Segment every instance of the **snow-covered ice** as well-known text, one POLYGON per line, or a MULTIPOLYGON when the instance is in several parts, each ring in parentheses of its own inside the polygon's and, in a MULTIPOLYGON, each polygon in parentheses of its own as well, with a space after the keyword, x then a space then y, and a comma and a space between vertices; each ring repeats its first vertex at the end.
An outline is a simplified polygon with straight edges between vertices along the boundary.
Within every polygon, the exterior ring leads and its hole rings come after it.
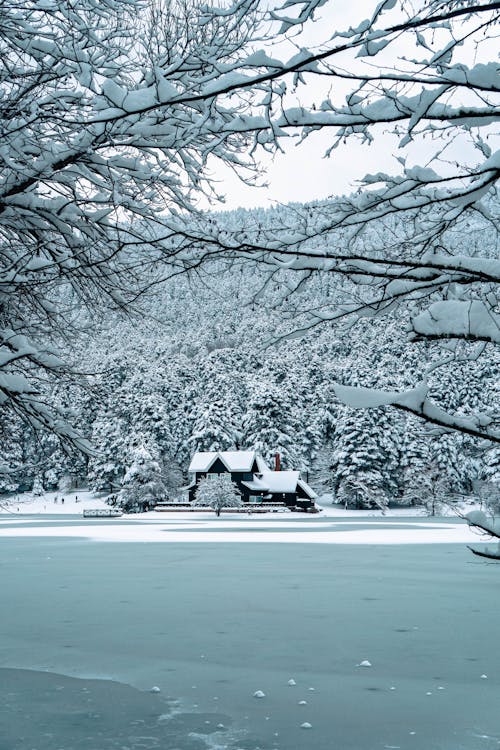
POLYGON ((374 750, 388 746, 425 750, 497 750, 500 731, 498 708, 500 660, 490 594, 498 582, 498 566, 474 559, 462 542, 468 526, 456 519, 346 517, 224 518, 150 515, 108 521, 66 516, 5 516, 1 517, 2 617, 0 621, 0 702, 12 708, 0 713, 0 733, 7 749, 87 750, 83 737, 91 737, 96 748, 121 746, 202 750, 206 748, 304 750, 303 720, 311 725, 309 746, 317 750, 374 750), (291 678, 308 693, 307 705, 298 703, 304 695, 286 684, 291 678), (352 669, 367 656, 377 669, 352 669), (267 544, 267 536, 279 537, 283 544, 267 544), (254 699, 257 688, 266 694, 265 700, 254 699), (317 535, 324 535, 324 543, 314 544, 317 535), (392 542, 362 543, 374 538, 392 542), (401 543, 410 536, 419 543, 401 543), (336 543, 339 536, 353 541, 336 543))

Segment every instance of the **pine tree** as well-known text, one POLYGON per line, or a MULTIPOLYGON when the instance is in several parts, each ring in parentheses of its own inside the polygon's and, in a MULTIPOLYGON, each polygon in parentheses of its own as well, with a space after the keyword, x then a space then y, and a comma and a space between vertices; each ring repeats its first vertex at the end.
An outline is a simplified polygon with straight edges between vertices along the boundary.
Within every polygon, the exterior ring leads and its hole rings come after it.
POLYGON ((94 422, 91 441, 95 452, 90 459, 88 478, 91 489, 98 491, 106 491, 110 492, 118 490, 126 470, 127 458, 127 450, 129 435, 123 420, 108 412, 104 412, 94 422))
POLYGON ((38 473, 34 478, 33 486, 31 491, 34 497, 39 497, 44 495, 44 488, 42 478, 38 473))
POLYGON ((222 398, 217 398, 206 404, 206 398, 202 398, 195 408, 195 413, 192 436, 188 439, 193 451, 223 451, 237 448, 237 432, 231 407, 222 398))
POLYGON ((141 442, 130 451, 129 464, 122 481, 122 486, 118 496, 118 503, 126 512, 135 512, 147 510, 166 497, 166 489, 159 460, 158 459, 158 452, 141 442))
POLYGON ((368 410, 354 410, 344 407, 335 429, 331 467, 332 473, 332 488, 338 500, 350 507, 356 508, 385 506, 398 492, 399 452, 397 444, 398 438, 394 423, 389 414, 384 408, 368 410))
POLYGON ((252 388, 246 412, 243 419, 243 443, 246 448, 257 450, 271 466, 275 453, 280 453, 283 468, 293 469, 299 464, 298 437, 298 427, 293 414, 291 399, 284 386, 275 385, 269 382, 255 382, 252 388))

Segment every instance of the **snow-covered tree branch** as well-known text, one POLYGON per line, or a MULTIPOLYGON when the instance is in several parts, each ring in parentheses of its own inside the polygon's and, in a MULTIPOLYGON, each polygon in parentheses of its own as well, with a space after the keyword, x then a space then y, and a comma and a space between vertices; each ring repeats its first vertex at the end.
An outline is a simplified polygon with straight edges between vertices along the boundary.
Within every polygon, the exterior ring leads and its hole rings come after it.
POLYGON ((470 527, 478 530, 484 536, 491 539, 498 539, 499 541, 495 546, 489 545, 483 548, 469 547, 474 554, 483 557, 496 560, 500 560, 500 523, 498 518, 489 518, 483 511, 473 511, 465 515, 470 527))
POLYGON ((206 163, 220 161, 253 178, 252 158, 243 156, 249 137, 231 125, 248 112, 249 99, 236 95, 223 101, 218 96, 218 80, 244 60, 249 39, 256 37, 255 2, 240 0, 227 15, 192 2, 152 3, 133 0, 86 0, 76 3, 14 1, 2 4, 0 19, 0 119, 2 172, 0 182, 0 403, 40 427, 49 428, 73 443, 77 438, 41 396, 37 379, 58 378, 69 369, 53 354, 61 337, 70 337, 90 322, 83 320, 81 304, 89 309, 106 304, 116 309, 129 308, 143 288, 153 283, 161 253, 144 243, 164 213, 192 211, 199 192, 216 195, 206 163))
MULTIPOLYGON (((499 343, 498 290, 500 271, 498 256, 498 195, 496 185, 500 172, 498 136, 495 129, 500 105, 495 37, 500 4, 437 0, 417 6, 387 0, 374 4, 371 16, 346 29, 339 29, 313 51, 305 48, 258 79, 267 82, 270 120, 275 130, 254 120, 247 126, 267 148, 294 136, 301 141, 323 135, 331 138, 327 153, 335 169, 335 148, 351 144, 354 156, 358 143, 393 149, 393 171, 366 175, 357 194, 294 208, 295 221, 270 229, 250 224, 231 232, 223 227, 197 228, 206 258, 212 254, 254 262, 268 268, 270 283, 279 278, 283 288, 284 309, 293 323, 287 337, 302 335, 321 325, 349 323, 356 318, 383 316, 402 310, 411 312, 407 336, 414 341, 453 341, 499 343), (318 273, 340 278, 345 299, 309 301, 307 291, 318 273), (308 90, 321 91, 321 82, 326 96, 311 104, 308 90), (292 92, 299 100, 302 93, 310 105, 290 106, 292 92)), ((429 398, 409 407, 404 393, 392 402, 429 421, 479 437, 498 439, 498 415, 448 414, 429 398)), ((283 32, 294 35, 299 46, 302 32, 315 18, 327 17, 333 6, 326 0, 289 0, 271 13, 283 32)), ((197 231, 191 226, 176 248, 188 253, 196 243, 197 231)))

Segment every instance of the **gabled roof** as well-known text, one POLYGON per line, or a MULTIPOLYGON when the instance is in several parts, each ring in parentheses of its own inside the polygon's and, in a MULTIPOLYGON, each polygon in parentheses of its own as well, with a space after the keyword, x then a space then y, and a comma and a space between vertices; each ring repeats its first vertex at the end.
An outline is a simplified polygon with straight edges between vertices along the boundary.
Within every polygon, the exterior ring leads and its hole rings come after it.
POLYGON ((218 457, 229 471, 238 472, 251 472, 255 460, 260 471, 268 471, 268 468, 261 456, 254 451, 223 451, 221 452, 196 452, 192 458, 188 471, 191 472, 207 472, 218 457))
POLYGON ((304 480, 300 479, 298 481, 298 485, 303 489, 307 496, 311 499, 315 499, 319 496, 314 491, 304 480))
POLYGON ((296 490, 300 475, 300 471, 265 471, 260 474, 259 478, 266 487, 269 492, 274 493, 294 493, 296 490))
POLYGON ((307 483, 301 479, 299 471, 267 471, 254 476, 253 482, 243 482, 243 484, 253 491, 282 494, 285 493, 296 493, 298 485, 310 499, 314 499, 318 496, 307 483))

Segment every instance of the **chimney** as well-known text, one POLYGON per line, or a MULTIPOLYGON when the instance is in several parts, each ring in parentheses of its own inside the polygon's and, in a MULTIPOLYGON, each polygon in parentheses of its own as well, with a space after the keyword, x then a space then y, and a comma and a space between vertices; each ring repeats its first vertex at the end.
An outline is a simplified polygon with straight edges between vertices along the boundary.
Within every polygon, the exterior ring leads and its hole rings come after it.
POLYGON ((275 471, 280 471, 281 467, 280 457, 280 453, 276 451, 275 456, 275 471))

